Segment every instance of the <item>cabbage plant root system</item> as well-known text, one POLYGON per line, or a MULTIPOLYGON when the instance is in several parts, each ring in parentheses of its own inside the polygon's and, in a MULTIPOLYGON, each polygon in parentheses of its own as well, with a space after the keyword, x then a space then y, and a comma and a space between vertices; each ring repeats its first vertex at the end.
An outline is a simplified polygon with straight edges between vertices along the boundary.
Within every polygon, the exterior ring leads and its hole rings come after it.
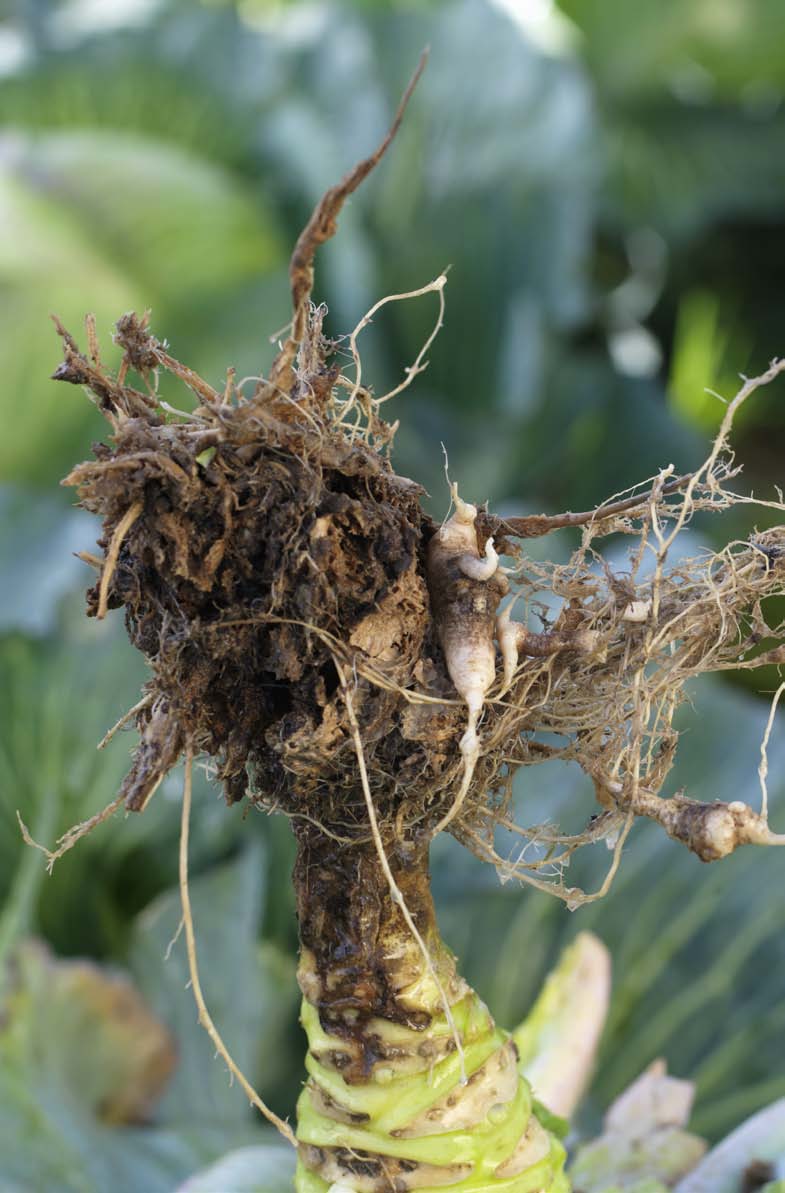
MULTIPOLYGON (((515 1045, 459 976, 436 928, 428 881, 428 844, 443 827, 506 876, 551 890, 574 907, 606 890, 634 816, 649 816, 707 861, 746 843, 779 843, 763 808, 699 804, 665 788, 679 736, 672 720, 687 680, 703 671, 785 661, 785 626, 769 624, 767 599, 784 588, 785 532, 780 527, 670 566, 669 549, 697 509, 720 511, 736 501, 727 437, 740 402, 785 367, 780 361, 736 395, 705 465, 687 477, 669 470, 587 513, 502 521, 453 492, 454 514, 439 526, 423 511, 419 484, 396 474, 389 460, 394 429, 380 417, 384 400, 362 381, 355 328, 346 375, 311 298, 314 253, 333 232, 342 203, 379 160, 401 120, 402 108, 385 142, 322 199, 297 244, 291 263, 293 325, 268 376, 246 394, 230 372, 218 389, 195 374, 152 334, 148 316, 124 315, 115 328, 122 359, 116 373, 104 366, 91 319, 85 352, 59 323, 65 356, 55 378, 87 389, 110 423, 110 436, 66 480, 103 523, 98 576, 87 597, 91 616, 123 607, 129 638, 150 664, 150 679, 133 714, 140 740, 116 805, 141 812, 180 756, 207 755, 231 805, 241 801, 289 816, 299 846, 294 876, 302 947, 299 974, 308 1044, 308 1077, 297 1111, 299 1193, 382 1193, 440 1189, 554 1193, 568 1189, 563 1150, 520 1072, 515 1045), (555 825, 517 823, 510 788, 514 773, 555 756, 580 764, 600 803, 580 834, 566 835, 555 825), (567 565, 532 564, 519 541, 565 525, 583 526, 583 541, 567 565), (612 846, 609 878, 599 891, 583 892, 567 881, 569 859, 580 846, 603 839, 612 846), (630 564, 622 575, 604 565, 594 544, 612 531, 631 538, 630 564), (161 371, 176 376, 197 400, 192 413, 175 411, 157 396, 161 371), (533 630, 525 612, 545 592, 558 609, 551 622, 533 630), (497 852, 497 827, 517 833, 521 848, 497 852)), ((434 293, 443 309, 444 277, 412 294, 434 293)), ((63 838, 53 860, 99 817, 63 838)), ((394 395, 423 368, 422 352, 394 395)))

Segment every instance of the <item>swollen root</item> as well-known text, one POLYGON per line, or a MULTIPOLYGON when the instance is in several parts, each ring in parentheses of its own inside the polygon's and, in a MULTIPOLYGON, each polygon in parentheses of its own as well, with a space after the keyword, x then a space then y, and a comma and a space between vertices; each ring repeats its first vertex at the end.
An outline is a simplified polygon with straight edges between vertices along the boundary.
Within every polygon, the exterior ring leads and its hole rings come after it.
POLYGON ((741 801, 705 804, 681 797, 662 798, 640 791, 633 802, 635 814, 649 817, 659 823, 671 837, 683 843, 703 861, 708 862, 726 857, 741 845, 785 845, 785 835, 773 833, 765 817, 741 801))
POLYGON ((477 508, 461 500, 454 485, 452 494, 456 509, 452 517, 437 530, 429 543, 427 568, 429 595, 450 680, 467 706, 467 724, 459 746, 463 759, 463 776, 456 799, 434 828, 434 835, 445 828, 460 813, 472 780, 481 749, 476 727, 488 693, 496 675, 495 616, 498 603, 508 590, 507 580, 498 568, 498 556, 489 538, 481 556, 476 529, 477 508))
POLYGON ((491 536, 486 539, 481 552, 477 529, 477 508, 459 498, 457 485, 450 486, 456 512, 435 532, 428 546, 427 571, 430 600, 449 677, 467 708, 467 725, 458 747, 463 759, 463 772, 458 790, 452 804, 433 829, 434 836, 449 826, 461 813, 473 781, 481 750, 477 727, 489 692, 497 677, 497 643, 502 657, 503 683, 498 699, 506 693, 513 681, 521 654, 547 657, 568 650, 590 655, 598 646, 598 633, 583 627, 584 616, 578 602, 571 602, 560 627, 548 633, 535 634, 511 619, 512 602, 499 614, 498 606, 510 587, 491 536))

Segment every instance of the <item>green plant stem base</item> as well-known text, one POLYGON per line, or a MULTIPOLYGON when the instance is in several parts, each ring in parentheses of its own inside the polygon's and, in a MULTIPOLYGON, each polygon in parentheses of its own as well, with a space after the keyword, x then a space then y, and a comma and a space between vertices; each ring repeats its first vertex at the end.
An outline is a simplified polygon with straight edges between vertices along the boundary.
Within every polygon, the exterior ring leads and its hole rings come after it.
POLYGON ((325 1032, 315 1008, 304 1000, 301 1020, 308 1038, 308 1080, 298 1103, 298 1138, 301 1150, 295 1182, 297 1193, 327 1193, 333 1183, 360 1193, 377 1188, 377 1176, 388 1161, 393 1180, 390 1187, 436 1193, 447 1185, 456 1193, 569 1193, 570 1185, 564 1172, 565 1148, 541 1120, 549 1118, 532 1099, 530 1086, 519 1068, 517 1052, 509 1034, 497 1028, 479 996, 464 987, 465 994, 450 1010, 463 1045, 466 1082, 462 1084, 461 1061, 452 1043, 452 1030, 444 1013, 434 1014, 426 1031, 377 1020, 371 1027, 384 1052, 398 1059, 374 1063, 365 1084, 347 1084, 333 1061, 346 1042, 325 1032), (368 1158, 364 1174, 357 1164, 355 1183, 344 1175, 317 1175, 313 1168, 329 1165, 330 1157, 368 1158))

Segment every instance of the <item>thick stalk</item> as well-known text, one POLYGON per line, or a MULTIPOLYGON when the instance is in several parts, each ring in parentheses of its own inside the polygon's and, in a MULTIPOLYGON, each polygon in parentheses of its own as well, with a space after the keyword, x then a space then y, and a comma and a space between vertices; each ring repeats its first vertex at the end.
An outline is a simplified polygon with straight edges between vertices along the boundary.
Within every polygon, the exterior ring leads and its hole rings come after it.
POLYGON ((326 1193, 334 1184, 341 1193, 431 1193, 448 1188, 455 1193, 568 1193, 563 1147, 540 1121, 540 1111, 519 1069, 517 1049, 510 1035, 496 1026, 483 1002, 457 974, 453 956, 439 938, 429 886, 427 851, 406 852, 389 844, 388 857, 393 874, 432 959, 431 971, 392 897, 372 843, 345 845, 309 828, 301 831, 295 873, 301 941, 299 980, 303 994, 302 1021, 308 1038, 307 1081, 298 1104, 299 1159, 295 1186, 298 1193, 326 1193), (445 993, 462 1046, 466 1081, 462 1082, 462 1062, 438 987, 445 993))

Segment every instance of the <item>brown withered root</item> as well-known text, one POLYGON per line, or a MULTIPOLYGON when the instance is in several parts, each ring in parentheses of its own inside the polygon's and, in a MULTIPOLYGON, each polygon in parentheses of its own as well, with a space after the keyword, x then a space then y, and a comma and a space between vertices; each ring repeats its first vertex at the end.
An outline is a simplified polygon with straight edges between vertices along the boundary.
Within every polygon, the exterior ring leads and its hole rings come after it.
MULTIPOLYGON (((734 414, 752 392, 785 370, 782 360, 741 387, 702 468, 679 478, 670 470, 588 513, 501 520, 453 495, 456 513, 440 527, 421 509, 422 488, 394 472, 387 455, 394 430, 380 416, 380 401, 356 376, 344 376, 321 329, 325 311, 311 304, 314 252, 332 234, 342 202, 378 161, 399 124, 403 109, 379 150, 327 193, 299 239, 291 265, 294 323, 268 378, 245 397, 229 369, 224 390, 215 389, 172 356, 151 332, 148 315, 125 314, 115 330, 123 361, 115 375, 101 362, 93 322, 88 320, 88 355, 58 322, 65 356, 54 377, 86 388, 110 423, 111 436, 63 482, 76 487, 81 505, 102 518, 104 562, 87 598, 90 616, 123 607, 129 637, 149 663, 150 677, 133 715, 140 737, 121 795, 129 810, 143 810, 163 777, 182 756, 209 755, 230 805, 242 800, 289 816, 299 846, 295 875, 303 952, 300 977, 306 1002, 319 1013, 312 1035, 314 1112, 350 1124, 327 1085, 367 1081, 380 1063, 423 1066, 411 1038, 440 1016, 442 1060, 472 1040, 454 1018, 468 995, 435 931, 427 877, 428 843, 442 827, 507 876, 551 890, 573 906, 604 893, 635 815, 651 817, 706 861, 746 843, 783 843, 760 814, 741 803, 704 805, 663 793, 679 739, 672 721, 688 680, 702 672, 785 662, 785 624, 768 625, 766 600, 785 588, 785 527, 770 529, 711 554, 668 562, 672 546, 697 510, 721 511, 742 500, 728 487, 736 475, 728 445, 734 414), (577 762, 593 783, 601 808, 579 835, 565 835, 554 825, 515 825, 510 789, 515 771, 554 757, 577 762), (616 844, 609 875, 601 890, 587 895, 564 880, 574 851, 600 838, 616 844), (514 541, 566 525, 583 525, 583 541, 566 565, 532 563, 514 541), (509 592, 522 610, 543 592, 561 601, 560 613, 540 633, 515 622, 500 604, 509 592), (191 415, 175 415, 157 399, 156 378, 162 369, 177 377, 199 402, 191 415), (628 569, 615 575, 596 552, 597 539, 620 531, 633 542, 628 569), (520 834, 520 854, 502 858, 493 843, 498 825, 520 834), (502 571, 497 551, 518 561, 502 571), (319 1031, 333 1042, 318 1051, 319 1031)), ((362 1160, 305 1140, 306 1187, 388 1188, 376 1158, 362 1160)), ((394 1188, 430 1187, 430 1177, 407 1160, 394 1188)), ((436 291, 443 304, 443 277, 412 295, 436 291)), ((406 377, 422 369, 422 352, 406 377)))

